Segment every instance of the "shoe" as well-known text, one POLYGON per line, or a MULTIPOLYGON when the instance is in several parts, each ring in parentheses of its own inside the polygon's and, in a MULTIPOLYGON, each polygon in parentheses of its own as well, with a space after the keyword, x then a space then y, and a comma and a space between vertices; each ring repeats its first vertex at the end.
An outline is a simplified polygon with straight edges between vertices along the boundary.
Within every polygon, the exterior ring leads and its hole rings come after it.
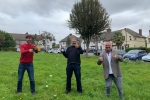
POLYGON ((36 92, 32 92, 32 95, 36 95, 36 92))
POLYGON ((66 89, 65 94, 67 94, 71 91, 67 91, 66 89))
POLYGON ((17 91, 16 94, 18 94, 23 93, 21 91, 17 91))

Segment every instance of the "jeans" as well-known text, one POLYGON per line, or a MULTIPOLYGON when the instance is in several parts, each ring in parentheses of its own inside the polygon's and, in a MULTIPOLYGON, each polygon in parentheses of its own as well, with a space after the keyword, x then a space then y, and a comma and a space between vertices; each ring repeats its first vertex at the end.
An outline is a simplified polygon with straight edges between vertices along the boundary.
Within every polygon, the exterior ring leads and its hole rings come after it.
POLYGON ((25 64, 21 63, 19 64, 18 73, 18 81, 17 88, 17 92, 22 92, 22 82, 25 70, 27 70, 28 76, 29 76, 30 84, 30 88, 32 93, 35 92, 35 85, 34 76, 34 72, 33 63, 31 63, 25 64))
POLYGON ((81 79, 81 71, 80 73, 81 68, 79 64, 69 64, 68 66, 67 64, 66 73, 67 77, 66 86, 66 91, 70 91, 71 89, 71 80, 73 72, 73 70, 76 78, 77 90, 78 92, 82 92, 81 79))
POLYGON ((109 97, 110 93, 110 88, 112 85, 112 80, 113 80, 118 90, 119 95, 120 99, 123 99, 123 95, 122 84, 122 77, 116 77, 112 74, 109 74, 108 78, 106 80, 105 78, 106 84, 106 96, 109 97))

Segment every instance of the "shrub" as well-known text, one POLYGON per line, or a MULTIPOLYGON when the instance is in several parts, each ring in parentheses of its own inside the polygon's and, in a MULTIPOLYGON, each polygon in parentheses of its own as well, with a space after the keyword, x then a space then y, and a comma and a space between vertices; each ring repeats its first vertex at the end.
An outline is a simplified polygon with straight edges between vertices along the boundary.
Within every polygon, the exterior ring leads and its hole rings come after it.
POLYGON ((17 51, 17 48, 11 47, 6 48, 8 47, 3 48, 0 50, 4 51, 17 51))

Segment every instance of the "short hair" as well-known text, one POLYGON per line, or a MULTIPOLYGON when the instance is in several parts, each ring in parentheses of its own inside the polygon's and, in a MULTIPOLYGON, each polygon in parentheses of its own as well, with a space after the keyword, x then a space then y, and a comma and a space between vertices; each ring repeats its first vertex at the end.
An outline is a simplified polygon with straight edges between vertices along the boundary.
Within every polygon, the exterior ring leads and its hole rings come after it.
POLYGON ((78 41, 77 40, 76 38, 72 38, 71 41, 74 40, 78 41))
POLYGON ((26 38, 32 38, 32 35, 27 35, 26 38))

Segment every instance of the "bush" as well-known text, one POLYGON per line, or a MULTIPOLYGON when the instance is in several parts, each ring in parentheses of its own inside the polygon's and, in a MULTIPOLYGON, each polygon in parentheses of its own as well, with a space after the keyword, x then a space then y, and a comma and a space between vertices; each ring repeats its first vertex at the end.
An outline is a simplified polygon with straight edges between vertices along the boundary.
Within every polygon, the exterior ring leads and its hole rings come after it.
POLYGON ((150 48, 146 48, 146 52, 150 53, 150 48))
POLYGON ((11 47, 7 47, 9 48, 1 48, 2 51, 17 51, 17 48, 11 47))

